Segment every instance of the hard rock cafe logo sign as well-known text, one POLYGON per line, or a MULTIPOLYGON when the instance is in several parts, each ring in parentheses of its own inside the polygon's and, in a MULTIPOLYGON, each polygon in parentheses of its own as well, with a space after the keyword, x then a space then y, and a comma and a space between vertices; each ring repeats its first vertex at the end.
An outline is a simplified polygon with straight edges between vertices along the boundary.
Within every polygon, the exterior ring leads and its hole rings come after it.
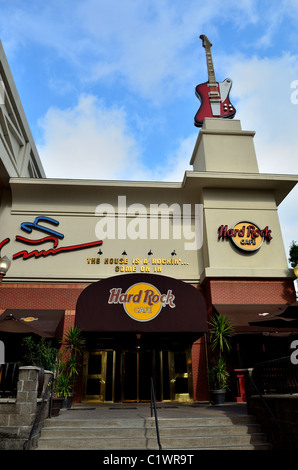
POLYGON ((230 239, 236 247, 244 251, 248 252, 252 252, 258 250, 261 246, 264 240, 268 241, 272 240, 271 230, 267 226, 263 229, 261 229, 255 224, 251 222, 246 221, 242 221, 237 223, 234 227, 229 229, 227 225, 221 225, 218 229, 218 239, 230 239))
POLYGON ((125 293, 122 292, 122 288, 115 288, 111 289, 108 301, 109 304, 122 304, 125 311, 132 319, 142 322, 150 321, 157 317, 163 307, 168 306, 171 308, 175 308, 175 296, 170 289, 165 293, 161 294, 157 288, 151 284, 147 283, 136 283, 128 288, 125 293))

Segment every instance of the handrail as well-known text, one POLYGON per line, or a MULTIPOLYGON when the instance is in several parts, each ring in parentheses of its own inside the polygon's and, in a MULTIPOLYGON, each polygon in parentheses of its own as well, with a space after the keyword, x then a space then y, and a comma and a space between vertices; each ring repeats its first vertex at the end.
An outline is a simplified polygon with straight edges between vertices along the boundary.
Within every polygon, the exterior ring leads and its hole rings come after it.
POLYGON ((261 399, 265 407, 271 416, 275 424, 280 432, 286 437, 287 435, 281 426, 273 412, 270 407, 265 397, 261 392, 257 386, 253 378, 249 372, 248 375, 248 376, 253 387, 261 399))
POLYGON ((156 432, 157 436, 157 440, 159 448, 159 450, 162 450, 162 447, 160 441, 159 430, 157 413, 155 397, 154 386, 153 378, 151 376, 151 417, 153 417, 153 412, 154 410, 155 422, 156 432))
MULTIPOLYGON (((254 368, 250 369, 247 369, 247 375, 251 384, 253 388, 259 396, 263 404, 267 410, 271 417, 276 427, 282 436, 283 436, 284 442, 287 442, 290 448, 293 446, 292 438, 284 429, 279 422, 277 418, 268 403, 266 394, 261 391, 253 378, 254 368)), ((266 363, 260 363, 256 366, 261 366, 266 363)))
POLYGON ((28 447, 30 442, 32 438, 42 410, 46 399, 47 394, 51 391, 51 388, 53 380, 53 376, 52 375, 49 379, 48 383, 43 394, 42 400, 40 404, 39 409, 37 413, 33 424, 28 438, 24 443, 23 446, 23 450, 28 450, 28 447))
POLYGON ((276 393, 283 394, 288 393, 290 394, 298 392, 298 370, 297 365, 293 364, 289 356, 260 363, 259 363, 254 366, 253 374, 255 381, 258 385, 258 387, 263 394, 269 394, 276 393))

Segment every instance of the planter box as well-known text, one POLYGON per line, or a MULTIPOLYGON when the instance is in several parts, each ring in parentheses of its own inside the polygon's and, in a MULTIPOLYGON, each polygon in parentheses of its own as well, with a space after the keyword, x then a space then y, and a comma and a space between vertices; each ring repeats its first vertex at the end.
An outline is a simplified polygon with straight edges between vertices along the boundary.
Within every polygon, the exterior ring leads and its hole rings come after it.
POLYGON ((63 409, 67 409, 71 408, 73 397, 74 396, 70 395, 65 399, 64 397, 63 401, 62 406, 63 409))
POLYGON ((211 390, 211 401, 213 405, 220 405, 225 403, 225 398, 226 390, 222 389, 220 390, 211 390))
POLYGON ((63 403, 63 400, 65 400, 61 397, 57 398, 52 398, 51 416, 58 416, 63 403))

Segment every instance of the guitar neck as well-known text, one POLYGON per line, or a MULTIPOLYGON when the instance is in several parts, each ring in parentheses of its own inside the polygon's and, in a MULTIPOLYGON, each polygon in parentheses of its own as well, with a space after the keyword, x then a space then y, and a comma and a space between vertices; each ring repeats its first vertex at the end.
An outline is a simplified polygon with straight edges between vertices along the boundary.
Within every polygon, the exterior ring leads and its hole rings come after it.
POLYGON ((209 47, 205 47, 207 65, 208 77, 208 81, 210 86, 215 86, 216 84, 216 80, 213 63, 211 52, 211 48, 209 47))

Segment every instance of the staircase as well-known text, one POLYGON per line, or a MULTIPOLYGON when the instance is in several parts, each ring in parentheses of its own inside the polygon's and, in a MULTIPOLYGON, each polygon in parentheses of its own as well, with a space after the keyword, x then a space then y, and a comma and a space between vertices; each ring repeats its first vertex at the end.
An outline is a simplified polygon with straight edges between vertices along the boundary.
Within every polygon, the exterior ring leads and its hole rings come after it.
MULTIPOLYGON (((37 450, 130 450, 158 450, 154 418, 139 418, 83 419, 64 419, 59 417, 46 420, 38 444, 37 450)), ((267 441, 266 435, 261 431, 253 416, 248 415, 226 417, 167 418, 159 418, 159 427, 162 450, 270 450, 271 446, 267 441)))

